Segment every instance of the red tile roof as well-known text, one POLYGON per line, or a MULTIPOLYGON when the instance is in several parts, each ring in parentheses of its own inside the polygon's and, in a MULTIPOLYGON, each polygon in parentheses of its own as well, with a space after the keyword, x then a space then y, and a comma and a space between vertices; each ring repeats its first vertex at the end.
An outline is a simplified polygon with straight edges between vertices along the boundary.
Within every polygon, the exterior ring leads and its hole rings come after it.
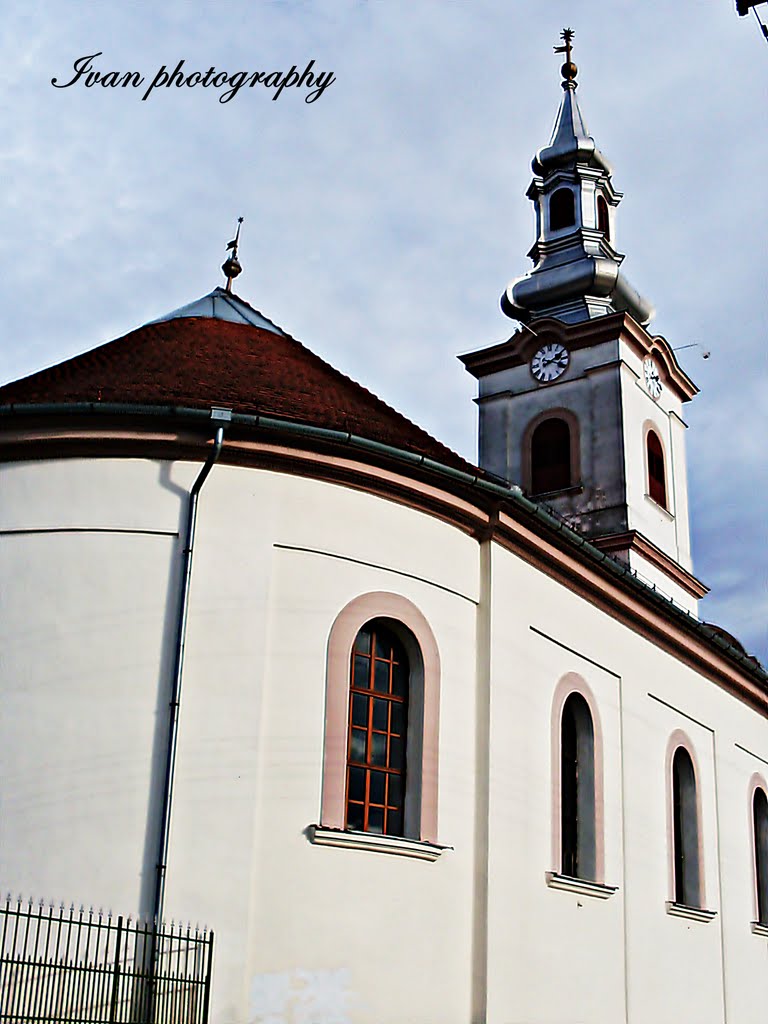
POLYGON ((254 326, 207 317, 173 319, 146 325, 113 341, 0 388, 0 405, 19 404, 86 402, 132 403, 209 408, 214 405, 227 407, 237 412, 265 415, 348 432, 420 454, 468 472, 478 470, 356 382, 342 374, 290 336, 275 333, 254 326))

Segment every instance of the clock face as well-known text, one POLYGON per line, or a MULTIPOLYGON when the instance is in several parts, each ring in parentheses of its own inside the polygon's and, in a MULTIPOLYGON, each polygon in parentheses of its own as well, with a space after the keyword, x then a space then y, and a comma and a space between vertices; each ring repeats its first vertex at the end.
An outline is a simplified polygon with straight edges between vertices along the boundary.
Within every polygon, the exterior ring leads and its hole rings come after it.
POLYGON ((541 382, 549 382, 560 376, 567 368, 569 364, 569 354, 566 348, 560 343, 551 343, 542 346, 535 354, 531 361, 531 372, 535 379, 541 382))
POLYGON ((658 399, 662 391, 662 385, 658 369, 653 359, 649 357, 644 360, 644 380, 646 388, 651 396, 655 399, 658 399))

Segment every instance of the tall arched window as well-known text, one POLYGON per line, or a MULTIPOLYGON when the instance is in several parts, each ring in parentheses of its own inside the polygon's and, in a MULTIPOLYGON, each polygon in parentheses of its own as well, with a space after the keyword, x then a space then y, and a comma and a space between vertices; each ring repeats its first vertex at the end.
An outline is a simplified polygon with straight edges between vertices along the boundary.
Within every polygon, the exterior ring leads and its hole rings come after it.
POLYGON ((581 693, 571 693, 563 705, 561 727, 561 872, 572 877, 596 880, 595 755, 594 728, 589 706, 581 693))
POLYGON ((757 900, 758 922, 768 926, 768 797, 764 789, 757 787, 754 792, 753 805, 754 850, 757 900))
POLYGON ((352 830, 403 836, 406 786, 406 753, 410 665, 405 646, 387 620, 375 619, 365 624, 356 637, 351 657, 346 795, 346 827, 352 830))
POLYGON ((701 907, 701 875, 699 845, 699 828, 695 772, 691 756, 682 745, 675 750, 672 762, 672 778, 674 865, 674 899, 677 904, 693 907, 701 907))
POLYGON ((564 489, 571 486, 571 433, 569 425, 563 418, 553 417, 541 422, 535 429, 531 438, 531 493, 538 494, 564 489))
POLYGON ((649 429, 647 437, 648 489, 649 496, 665 509, 667 508, 665 474, 664 456, 661 442, 655 431, 649 429))
POLYGON ((610 233, 608 205, 605 199, 602 195, 598 195, 597 200, 597 214, 598 230, 604 234, 607 241, 610 241, 610 233))
POLYGON ((571 226, 575 224, 575 211, 574 194, 570 189, 564 187, 556 190, 552 195, 549 202, 549 227, 552 231, 571 226))
POLYGON ((322 793, 319 829, 333 832, 331 845, 338 845, 338 834, 347 830, 352 836, 361 830, 382 828, 393 834, 399 823, 399 836, 436 845, 438 838, 438 799, 440 656, 430 625, 420 610, 401 594, 373 592, 357 596, 340 610, 331 627, 328 639, 322 793), (385 775, 383 800, 380 775, 385 775))

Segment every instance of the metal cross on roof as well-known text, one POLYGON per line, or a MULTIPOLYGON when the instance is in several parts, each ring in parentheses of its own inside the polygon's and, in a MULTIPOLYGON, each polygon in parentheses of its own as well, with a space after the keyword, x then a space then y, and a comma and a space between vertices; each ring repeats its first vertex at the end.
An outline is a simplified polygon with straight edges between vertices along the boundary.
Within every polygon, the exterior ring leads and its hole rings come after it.
POLYGON ((561 33, 561 37, 566 45, 553 47, 555 53, 566 53, 566 62, 571 62, 571 42, 575 32, 570 28, 565 28, 561 33))

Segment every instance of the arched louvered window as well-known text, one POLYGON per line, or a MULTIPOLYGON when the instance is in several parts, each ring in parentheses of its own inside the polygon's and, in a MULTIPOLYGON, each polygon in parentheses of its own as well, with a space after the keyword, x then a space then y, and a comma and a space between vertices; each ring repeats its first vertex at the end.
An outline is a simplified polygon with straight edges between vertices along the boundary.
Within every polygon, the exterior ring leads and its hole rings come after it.
POLYGON ((674 865, 674 898, 676 903, 692 907, 701 907, 701 872, 699 846, 699 827, 695 771, 691 757, 685 747, 679 746, 675 751, 672 762, 672 774, 674 865))
POLYGON ((573 192, 568 188, 559 188, 552 195, 549 202, 549 227, 552 231, 561 229, 575 224, 575 205, 573 192))
POLYGON ((753 802, 754 854, 757 897, 758 922, 768 926, 768 797, 764 789, 757 787, 754 794, 753 802))
POLYGON ((664 454, 660 439, 654 430, 649 430, 647 436, 648 491, 651 498, 664 508, 667 509, 664 454))
POLYGON ((568 423, 563 418, 553 417, 543 420, 535 429, 531 437, 531 493, 540 494, 567 488, 572 485, 571 474, 571 431, 568 423))
POLYGON ((346 827, 351 830, 403 836, 406 786, 406 751, 410 665, 404 644, 387 620, 375 619, 365 624, 356 637, 351 658, 346 796, 346 827))
POLYGON ((595 759, 594 727, 588 704, 580 693, 571 693, 563 706, 561 722, 561 870, 565 876, 595 880, 596 875, 595 759))
POLYGON ((597 200, 597 214, 598 230, 604 234, 607 241, 610 241, 610 233, 608 205, 605 199, 602 195, 598 195, 597 200))

